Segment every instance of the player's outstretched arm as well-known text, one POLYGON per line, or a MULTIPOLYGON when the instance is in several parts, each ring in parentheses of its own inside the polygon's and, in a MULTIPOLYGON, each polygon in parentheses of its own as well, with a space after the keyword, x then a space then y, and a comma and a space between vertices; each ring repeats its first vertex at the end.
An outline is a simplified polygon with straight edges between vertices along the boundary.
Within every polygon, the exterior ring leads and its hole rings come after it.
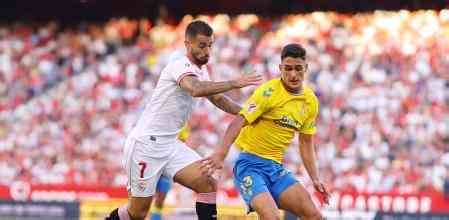
POLYGON ((202 160, 202 166, 201 168, 203 172, 209 174, 207 175, 211 175, 218 169, 222 169, 224 160, 228 153, 231 146, 234 142, 238 136, 241 130, 247 123, 246 119, 242 115, 237 115, 234 119, 229 125, 226 131, 222 141, 220 145, 211 156, 207 157, 202 160))
POLYGON ((217 94, 208 97, 209 101, 211 101, 215 106, 228 113, 235 115, 239 113, 241 109, 241 106, 228 97, 222 94, 217 94))
POLYGON ((320 181, 318 173, 317 162, 314 144, 313 143, 313 135, 300 133, 299 137, 300 149, 299 147, 301 158, 308 173, 313 183, 314 187, 317 191, 323 195, 324 201, 326 203, 328 203, 329 199, 329 194, 323 183, 320 181))
POLYGON ((237 79, 233 80, 220 82, 206 81, 200 81, 197 77, 193 75, 189 75, 182 78, 179 84, 180 84, 181 88, 185 89, 191 96, 196 97, 202 97, 209 96, 225 92, 230 90, 244 87, 252 85, 259 85, 262 81, 262 76, 258 74, 253 74, 251 75, 244 75, 237 79))

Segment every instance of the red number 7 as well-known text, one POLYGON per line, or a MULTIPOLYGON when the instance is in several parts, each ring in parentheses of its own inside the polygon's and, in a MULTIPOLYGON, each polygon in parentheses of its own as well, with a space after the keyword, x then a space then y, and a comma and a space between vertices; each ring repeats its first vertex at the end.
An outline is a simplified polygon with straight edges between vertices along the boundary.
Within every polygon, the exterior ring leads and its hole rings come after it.
POLYGON ((140 173, 140 177, 143 178, 144 176, 144 171, 146 168, 146 163, 144 162, 139 162, 139 166, 141 166, 140 173))

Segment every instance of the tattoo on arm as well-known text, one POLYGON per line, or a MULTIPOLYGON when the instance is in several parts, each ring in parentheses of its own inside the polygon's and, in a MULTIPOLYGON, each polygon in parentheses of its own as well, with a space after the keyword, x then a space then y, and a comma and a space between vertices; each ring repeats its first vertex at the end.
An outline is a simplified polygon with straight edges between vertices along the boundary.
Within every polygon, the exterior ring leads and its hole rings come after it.
POLYGON ((201 81, 195 76, 186 76, 180 81, 180 86, 188 92, 194 97, 200 97, 209 96, 217 94, 228 91, 234 88, 233 81, 216 82, 208 81, 201 81))
POLYGON ((239 113, 241 109, 241 106, 237 103, 235 102, 231 99, 224 95, 218 94, 220 95, 216 95, 210 96, 207 98, 216 106, 226 112, 235 115, 239 113))

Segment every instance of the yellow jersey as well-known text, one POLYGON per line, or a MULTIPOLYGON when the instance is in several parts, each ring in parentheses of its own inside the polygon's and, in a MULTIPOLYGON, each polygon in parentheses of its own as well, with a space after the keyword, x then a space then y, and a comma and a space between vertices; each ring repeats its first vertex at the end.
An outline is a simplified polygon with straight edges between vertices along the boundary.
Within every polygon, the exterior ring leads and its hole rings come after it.
POLYGON ((296 95, 288 92, 283 86, 280 78, 275 78, 263 84, 257 88, 249 99, 245 102, 243 107, 239 114, 247 120, 248 124, 241 131, 235 143, 242 151, 257 155, 263 158, 270 159, 282 164, 285 151, 291 143, 296 131, 305 134, 315 134, 316 130, 315 121, 319 111, 319 102, 312 89, 304 84, 302 93, 296 95))

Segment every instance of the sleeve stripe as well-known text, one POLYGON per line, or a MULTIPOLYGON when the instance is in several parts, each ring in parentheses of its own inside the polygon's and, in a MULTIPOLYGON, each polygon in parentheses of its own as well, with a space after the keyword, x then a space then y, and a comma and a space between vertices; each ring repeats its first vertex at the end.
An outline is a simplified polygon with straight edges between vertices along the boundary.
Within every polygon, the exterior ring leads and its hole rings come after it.
POLYGON ((177 82, 178 86, 179 85, 181 81, 185 76, 192 75, 199 77, 198 74, 197 74, 193 72, 186 72, 182 74, 178 77, 177 82))

